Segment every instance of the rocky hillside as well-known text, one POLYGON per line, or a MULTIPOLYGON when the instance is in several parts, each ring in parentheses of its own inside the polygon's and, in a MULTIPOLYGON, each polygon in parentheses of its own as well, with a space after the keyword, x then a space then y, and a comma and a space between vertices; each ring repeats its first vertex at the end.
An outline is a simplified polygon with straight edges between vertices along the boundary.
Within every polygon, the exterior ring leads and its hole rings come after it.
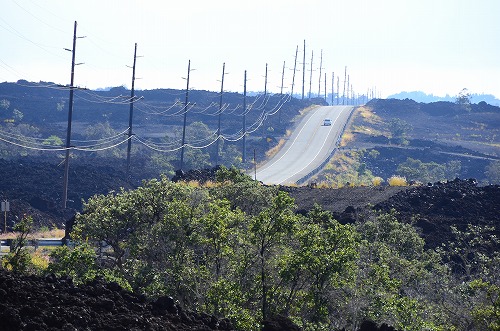
MULTIPOLYGON (((108 283, 98 280, 76 287, 70 278, 56 278, 53 274, 44 277, 15 275, 0 268, 0 329, 4 331, 52 330, 70 331, 85 330, 119 331, 124 330, 200 331, 221 330, 234 330, 229 320, 218 318, 212 315, 185 310, 170 297, 161 297, 152 301, 141 295, 137 295, 124 290, 117 283, 108 283)), ((301 330, 287 318, 280 316, 275 316, 263 322, 262 331, 298 331, 301 330)), ((393 331, 395 329, 384 324, 377 326, 374 322, 364 321, 358 331, 393 331)))

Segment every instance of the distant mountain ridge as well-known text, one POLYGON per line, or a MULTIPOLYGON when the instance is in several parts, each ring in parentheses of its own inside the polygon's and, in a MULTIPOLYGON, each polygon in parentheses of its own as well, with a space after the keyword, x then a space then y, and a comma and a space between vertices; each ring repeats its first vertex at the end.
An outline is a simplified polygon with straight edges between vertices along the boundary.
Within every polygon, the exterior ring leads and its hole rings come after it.
MULTIPOLYGON (((402 91, 402 92, 388 96, 387 99, 398 99, 402 100, 407 99, 411 99, 418 102, 428 103, 440 101, 448 101, 453 102, 456 100, 456 96, 445 95, 444 97, 440 96, 436 96, 432 94, 427 94, 421 91, 414 91, 410 92, 402 91)), ((493 95, 489 94, 471 94, 471 103, 478 103, 483 101, 491 105, 500 106, 500 100, 493 95)))

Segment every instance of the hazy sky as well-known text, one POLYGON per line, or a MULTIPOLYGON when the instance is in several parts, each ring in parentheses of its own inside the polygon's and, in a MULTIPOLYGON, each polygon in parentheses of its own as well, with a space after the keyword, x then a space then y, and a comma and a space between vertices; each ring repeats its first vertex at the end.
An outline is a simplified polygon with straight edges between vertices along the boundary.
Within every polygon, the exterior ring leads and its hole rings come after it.
POLYGON ((355 92, 361 94, 374 87, 382 97, 402 91, 422 91, 440 96, 457 94, 464 87, 472 93, 487 93, 500 97, 500 0, 313 0, 304 1, 284 0, 203 0, 185 1, 79 0, 2 0, 0 15, 0 81, 48 81, 66 85, 70 83, 71 53, 63 49, 72 47, 74 21, 78 21, 77 36, 87 36, 76 41, 76 62, 81 64, 75 69, 75 85, 91 88, 125 85, 130 88, 133 61, 134 43, 138 44, 136 89, 171 88, 182 89, 186 87, 187 65, 191 59, 190 88, 219 91, 223 62, 226 62, 225 90, 243 92, 244 69, 248 71, 247 91, 264 91, 265 69, 268 62, 268 90, 279 92, 284 60, 286 64, 284 85, 285 91, 290 92, 296 47, 299 47, 294 93, 302 90, 303 41, 306 40, 306 96, 309 90, 311 55, 313 50, 312 93, 318 92, 321 49, 323 53, 321 89, 324 94, 324 73, 327 73, 327 91, 331 92, 332 72, 339 76, 342 90, 345 65, 355 92))

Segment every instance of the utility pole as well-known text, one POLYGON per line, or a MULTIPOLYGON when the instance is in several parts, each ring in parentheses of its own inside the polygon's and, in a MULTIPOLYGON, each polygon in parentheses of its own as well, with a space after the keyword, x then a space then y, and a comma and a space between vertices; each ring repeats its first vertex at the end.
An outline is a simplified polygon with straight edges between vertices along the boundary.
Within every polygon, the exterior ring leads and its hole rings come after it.
POLYGON ((311 97, 311 93, 312 91, 311 89, 312 85, 312 81, 313 65, 313 49, 311 52, 311 60, 310 77, 310 81, 309 88, 308 99, 312 98, 311 97))
POLYGON ((219 143, 221 132, 221 119, 223 95, 224 78, 225 74, 225 63, 223 63, 222 75, 221 82, 221 88, 219 104, 218 119, 217 141, 216 146, 216 166, 218 166, 219 156, 219 143))
POLYGON ((343 90, 342 105, 345 105, 345 98, 346 86, 347 72, 346 74, 347 66, 345 66, 345 72, 344 81, 343 90))
MULTIPOLYGON (((285 64, 285 60, 283 63, 282 75, 281 82, 280 96, 282 99, 283 93, 283 86, 284 80, 285 64)), ((281 124, 281 108, 283 107, 280 107, 278 115, 278 124, 281 124)))
POLYGON ((264 94, 264 101, 267 96, 267 88, 268 72, 268 63, 266 63, 265 76, 264 94))
MULTIPOLYGON (((321 91, 321 86, 322 70, 322 51, 321 49, 320 57, 320 61, 319 74, 318 93, 318 97, 320 97, 321 91)), ((326 90, 326 84, 325 86, 325 92, 326 90)))
POLYGON ((327 74, 325 71, 324 76, 324 85, 325 83, 324 92, 324 97, 326 103, 327 101, 327 86, 326 82, 327 78, 327 74))
POLYGON ((349 93, 349 86, 350 86, 349 82, 350 78, 350 75, 348 75, 347 78, 347 104, 349 105, 350 94, 349 93))
POLYGON ((302 100, 304 99, 304 95, 305 79, 305 64, 306 66, 305 60, 306 52, 305 54, 306 48, 306 42, 304 39, 303 61, 303 71, 302 88, 302 100))
POLYGON ((137 53, 137 43, 135 43, 134 55, 132 71, 131 95, 130 99, 129 120, 128 136, 127 157, 127 174, 131 173, 130 172, 130 163, 131 145, 132 141, 131 140, 132 135, 133 115, 133 109, 135 100, 135 73, 137 53))
POLYGON ((256 177, 257 170, 256 159, 256 150, 254 147, 253 152, 253 156, 254 172, 254 178, 255 182, 257 180, 256 177))
POLYGON ((334 73, 333 71, 332 73, 332 85, 331 100, 331 104, 333 107, 334 101, 334 85, 335 81, 334 76, 335 78, 334 73))
POLYGON ((185 95, 184 116, 183 126, 182 143, 181 150, 180 169, 182 172, 183 168, 184 156, 185 142, 186 124, 187 120, 188 102, 189 87, 189 83, 190 71, 191 71, 190 66, 190 61, 189 59, 188 64, 187 83, 185 95))
MULTIPOLYGON (((265 110, 266 103, 267 104, 266 100, 267 96, 267 86, 268 68, 268 63, 266 63, 265 76, 264 94, 264 99, 262 104, 265 110)), ((262 137, 265 138, 265 129, 264 120, 262 123, 262 137)))
POLYGON ((339 80, 339 76, 337 76, 337 99, 336 97, 337 101, 337 105, 339 105, 339 96, 340 98, 339 89, 339 85, 340 87, 339 80))
POLYGON ((280 95, 283 95, 283 87, 284 81, 285 65, 285 60, 283 63, 282 75, 281 80, 281 84, 280 95))
POLYGON ((68 188, 69 166, 69 162, 71 143, 72 111, 73 113, 74 77, 74 69, 77 64, 75 64, 76 43, 77 35, 76 37, 77 25, 77 21, 74 21, 74 30, 72 51, 71 75, 70 84, 69 107, 68 116, 67 135, 66 140, 65 163, 63 185, 63 195, 62 199, 63 203, 63 209, 66 209, 67 205, 68 188))
POLYGON ((245 69, 244 74, 244 89, 243 108, 243 140, 242 161, 243 165, 246 161, 246 88, 247 76, 247 72, 245 69))
POLYGON ((292 82, 291 93, 291 97, 293 97, 294 86, 295 82, 296 68, 297 63, 298 49, 298 44, 296 48, 296 49, 294 65, 293 74, 292 82))

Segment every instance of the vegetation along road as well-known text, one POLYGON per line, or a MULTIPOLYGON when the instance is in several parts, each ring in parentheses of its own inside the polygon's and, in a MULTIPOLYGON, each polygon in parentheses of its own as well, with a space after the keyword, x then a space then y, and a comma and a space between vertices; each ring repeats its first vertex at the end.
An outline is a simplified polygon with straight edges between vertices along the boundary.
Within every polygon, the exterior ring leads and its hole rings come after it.
POLYGON ((352 106, 323 106, 310 111, 302 120, 283 147, 278 153, 256 171, 256 179, 266 184, 293 184, 307 175, 321 165, 331 154, 334 149, 337 145, 342 132, 353 108, 352 106), (331 119, 331 125, 325 125, 325 119, 331 119))

